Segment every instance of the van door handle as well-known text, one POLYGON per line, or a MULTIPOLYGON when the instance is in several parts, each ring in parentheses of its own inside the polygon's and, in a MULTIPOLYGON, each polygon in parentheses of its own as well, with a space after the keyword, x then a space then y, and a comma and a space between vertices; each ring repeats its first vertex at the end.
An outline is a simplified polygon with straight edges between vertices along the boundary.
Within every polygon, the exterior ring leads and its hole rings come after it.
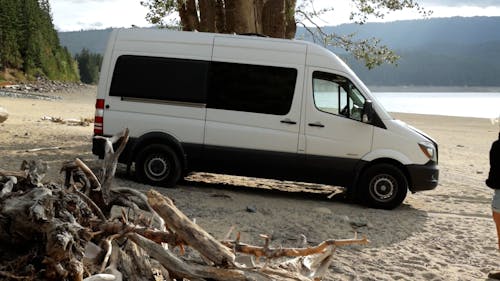
POLYGON ((319 122, 314 122, 316 123, 310 123, 307 125, 314 127, 325 127, 324 125, 319 122))
POLYGON ((285 119, 280 121, 281 123, 290 124, 297 124, 297 122, 290 120, 292 119, 287 118, 285 119))

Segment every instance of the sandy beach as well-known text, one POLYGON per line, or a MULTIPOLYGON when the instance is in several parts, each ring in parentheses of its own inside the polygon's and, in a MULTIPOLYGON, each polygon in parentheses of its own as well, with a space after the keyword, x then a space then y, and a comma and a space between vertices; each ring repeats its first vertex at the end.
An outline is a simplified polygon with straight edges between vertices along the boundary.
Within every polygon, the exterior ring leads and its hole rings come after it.
MULTIPOLYGON (((353 238, 355 232, 367 236, 371 243, 365 246, 352 246, 339 248, 325 280, 487 280, 488 271, 500 269, 500 255, 497 249, 495 227, 491 217, 490 203, 492 192, 484 183, 488 170, 488 153, 491 143, 498 137, 498 125, 494 126, 486 119, 393 113, 393 116, 421 129, 437 140, 439 147, 440 184, 435 190, 409 195, 401 207, 391 211, 370 209, 337 198, 329 199, 323 194, 283 192, 306 190, 331 190, 322 186, 206 174, 195 174, 184 184, 172 189, 154 188, 174 199, 179 208, 217 238, 222 239, 231 226, 242 233, 242 241, 261 244, 258 234, 272 234, 272 246, 297 246, 301 233, 307 236, 310 245, 329 239, 353 238), (270 191, 266 189, 280 189, 285 191, 270 191), (256 212, 247 212, 248 206, 256 212)), ((62 99, 46 100, 0 97, 0 106, 10 112, 9 120, 0 125, 0 169, 18 170, 23 160, 42 159, 51 166, 45 180, 63 181, 58 172, 63 162, 77 157, 94 167, 100 163, 91 152, 91 138, 94 126, 74 126, 42 120, 44 116, 79 119, 93 117, 96 87, 87 86, 75 90, 55 94, 62 99), (28 151, 37 148, 51 148, 46 150, 28 151)), ((116 185, 146 190, 154 187, 133 182, 125 173, 124 166, 117 171, 116 185)))

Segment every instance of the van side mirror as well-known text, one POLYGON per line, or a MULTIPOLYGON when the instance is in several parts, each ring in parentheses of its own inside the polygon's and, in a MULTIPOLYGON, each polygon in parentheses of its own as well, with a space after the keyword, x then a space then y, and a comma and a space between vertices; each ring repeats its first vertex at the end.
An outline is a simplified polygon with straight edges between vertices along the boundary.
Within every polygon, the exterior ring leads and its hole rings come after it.
POLYGON ((371 100, 366 100, 363 107, 362 122, 365 123, 371 123, 373 116, 374 111, 373 110, 373 105, 371 100))

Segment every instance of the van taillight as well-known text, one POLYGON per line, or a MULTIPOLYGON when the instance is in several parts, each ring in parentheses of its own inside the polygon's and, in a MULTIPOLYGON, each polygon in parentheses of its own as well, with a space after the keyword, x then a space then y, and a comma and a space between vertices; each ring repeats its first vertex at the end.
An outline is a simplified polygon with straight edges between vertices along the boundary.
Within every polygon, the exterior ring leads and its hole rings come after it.
POLYGON ((103 120, 104 110, 105 100, 103 99, 97 99, 95 108, 96 108, 95 112, 94 127, 94 135, 102 135, 103 133, 103 120))

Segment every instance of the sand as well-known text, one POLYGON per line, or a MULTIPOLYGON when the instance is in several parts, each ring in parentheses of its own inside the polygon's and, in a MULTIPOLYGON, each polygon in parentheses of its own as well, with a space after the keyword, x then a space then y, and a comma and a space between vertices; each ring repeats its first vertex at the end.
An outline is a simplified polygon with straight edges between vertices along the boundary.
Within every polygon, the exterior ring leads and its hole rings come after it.
MULTIPOLYGON (((411 124, 433 136, 439 144, 440 185, 434 190, 408 195, 402 206, 392 211, 370 209, 339 199, 327 199, 325 195, 269 191, 265 189, 299 190, 322 191, 322 186, 206 174, 197 174, 181 186, 171 189, 156 188, 161 192, 173 198, 179 208, 217 238, 223 238, 231 226, 242 233, 242 241, 260 243, 258 235, 262 233, 273 234, 273 246, 296 246, 300 234, 306 235, 310 245, 331 238, 341 239, 353 237, 355 230, 360 235, 365 235, 372 241, 368 245, 339 248, 326 280, 487 280, 487 273, 491 270, 500 269, 500 259, 490 205, 492 191, 483 184, 488 172, 488 149, 498 133, 498 126, 494 126, 486 119, 404 114, 392 114, 396 117, 411 124)), ((41 159, 47 161, 50 167, 47 180, 62 181, 58 171, 63 162, 78 157, 95 167, 100 162, 91 153, 91 138, 93 127, 73 126, 40 120, 44 116, 67 118, 93 118, 96 88, 89 86, 76 90, 55 94, 63 99, 51 101, 0 97, 0 107, 6 108, 10 114, 9 120, 0 125, 0 169, 18 169, 22 160, 41 159), (25 150, 57 146, 61 149, 30 152, 25 150)), ((133 182, 125 173, 124 166, 117 171, 116 185, 146 190, 153 187, 133 182)), ((330 188, 327 193, 336 189, 330 188)))

